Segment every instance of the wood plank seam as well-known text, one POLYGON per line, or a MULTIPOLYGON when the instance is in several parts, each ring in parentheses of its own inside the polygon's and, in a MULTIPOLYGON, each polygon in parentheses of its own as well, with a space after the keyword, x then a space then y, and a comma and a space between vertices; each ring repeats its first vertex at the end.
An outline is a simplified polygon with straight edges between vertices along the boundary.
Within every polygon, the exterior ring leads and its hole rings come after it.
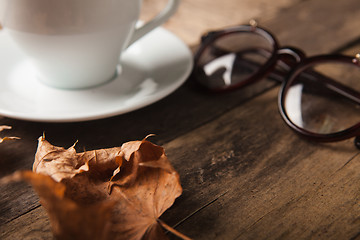
POLYGON ((332 176, 336 174, 336 173, 340 171, 345 167, 354 159, 360 154, 360 152, 358 152, 350 158, 346 163, 335 172, 332 174, 332 176))
POLYGON ((39 202, 39 205, 37 205, 30 209, 25 212, 24 212, 19 215, 14 217, 14 218, 7 220, 9 221, 4 222, 3 226, 4 225, 6 225, 6 224, 11 222, 19 218, 20 218, 25 215, 39 208, 40 206, 41 208, 41 204, 39 202))
POLYGON ((201 211, 206 208, 210 206, 221 198, 225 196, 230 190, 228 190, 223 193, 219 195, 212 200, 202 206, 197 209, 181 220, 173 226, 174 229, 179 226, 187 220, 201 211))

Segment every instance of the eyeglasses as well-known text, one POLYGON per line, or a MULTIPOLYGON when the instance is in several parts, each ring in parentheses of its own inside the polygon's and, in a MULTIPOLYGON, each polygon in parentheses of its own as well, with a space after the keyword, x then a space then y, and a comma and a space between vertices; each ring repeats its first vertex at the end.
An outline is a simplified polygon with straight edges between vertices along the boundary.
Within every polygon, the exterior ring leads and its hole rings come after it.
POLYGON ((291 128, 304 137, 314 140, 326 142, 344 140, 355 136, 355 144, 360 150, 360 55, 353 57, 341 55, 320 55, 307 58, 301 50, 291 47, 279 47, 277 40, 270 32, 257 26, 256 21, 251 21, 249 25, 243 25, 218 31, 208 32, 202 39, 201 45, 195 55, 193 76, 199 84, 211 91, 218 92, 223 92, 243 87, 266 77, 282 83, 278 99, 279 111, 284 120, 291 128))

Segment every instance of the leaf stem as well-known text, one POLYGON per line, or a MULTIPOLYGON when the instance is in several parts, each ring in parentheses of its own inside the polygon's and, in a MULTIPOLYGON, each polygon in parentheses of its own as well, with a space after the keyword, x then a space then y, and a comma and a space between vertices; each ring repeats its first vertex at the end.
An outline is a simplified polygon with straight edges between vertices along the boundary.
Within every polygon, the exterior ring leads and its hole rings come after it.
POLYGON ((160 225, 164 228, 178 237, 184 240, 192 240, 192 239, 181 233, 168 225, 164 222, 161 220, 159 219, 157 220, 160 225))

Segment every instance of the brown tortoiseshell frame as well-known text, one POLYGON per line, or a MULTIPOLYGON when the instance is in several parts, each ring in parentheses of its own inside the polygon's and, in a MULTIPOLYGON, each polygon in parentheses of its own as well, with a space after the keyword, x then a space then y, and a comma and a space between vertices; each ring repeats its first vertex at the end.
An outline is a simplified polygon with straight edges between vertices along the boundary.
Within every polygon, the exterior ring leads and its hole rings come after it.
MULTIPOLYGON (((317 141, 326 142, 340 141, 350 138, 355 137, 355 144, 360 150, 360 122, 342 131, 328 134, 322 134, 311 132, 296 125, 288 116, 285 110, 285 97, 289 88, 297 75, 301 72, 313 65, 328 62, 338 62, 352 64, 360 67, 360 57, 353 57, 336 54, 328 55, 321 55, 310 57, 306 57, 302 50, 291 47, 280 47, 276 38, 268 31, 263 28, 258 27, 257 24, 252 24, 248 25, 243 25, 222 30, 209 32, 201 40, 201 44, 194 56, 194 69, 193 73, 195 80, 199 72, 199 61, 203 53, 209 48, 211 48, 213 43, 220 38, 226 37, 232 34, 245 33, 253 33, 261 36, 268 41, 272 48, 271 55, 259 71, 254 74, 247 79, 236 84, 215 89, 207 89, 216 92, 224 92, 240 88, 265 78, 268 75, 272 72, 283 55, 290 55, 296 60, 292 67, 287 76, 282 76, 282 83, 279 94, 278 101, 279 111, 282 117, 289 127, 302 136, 308 139, 317 141)), ((341 93, 354 99, 360 104, 360 93, 353 90, 345 86, 340 83, 322 76, 319 80, 324 82, 324 86, 331 86, 332 89, 336 89, 341 93)), ((203 87, 207 88, 209 87, 201 83, 203 87)))

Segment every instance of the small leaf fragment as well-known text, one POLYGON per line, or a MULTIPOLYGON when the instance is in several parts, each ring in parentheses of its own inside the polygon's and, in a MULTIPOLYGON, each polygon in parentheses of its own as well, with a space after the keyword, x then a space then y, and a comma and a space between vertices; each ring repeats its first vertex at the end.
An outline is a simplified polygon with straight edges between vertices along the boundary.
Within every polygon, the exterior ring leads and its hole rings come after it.
MULTIPOLYGON (((0 143, 1 143, 5 141, 12 140, 16 140, 21 138, 15 137, 7 137, 1 138, 0 136, 0 143)), ((0 132, 4 130, 8 130, 12 128, 11 126, 1 125, 0 126, 0 132)))

